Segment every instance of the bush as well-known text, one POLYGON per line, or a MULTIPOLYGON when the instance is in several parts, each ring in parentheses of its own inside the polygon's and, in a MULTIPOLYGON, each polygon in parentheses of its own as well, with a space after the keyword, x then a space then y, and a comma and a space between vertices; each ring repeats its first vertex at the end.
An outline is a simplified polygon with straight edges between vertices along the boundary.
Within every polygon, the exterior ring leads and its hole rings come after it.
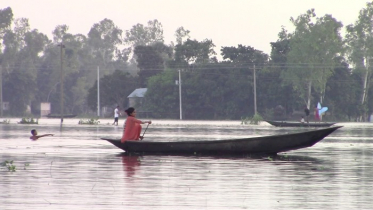
POLYGON ((17 123, 21 124, 38 124, 38 119, 30 118, 22 118, 20 122, 17 123))
POLYGON ((1 124, 10 124, 10 120, 9 119, 5 119, 1 122, 0 123, 1 124))
POLYGON ((256 113, 258 114, 255 114, 252 118, 246 117, 245 118, 241 117, 241 125, 253 124, 258 125, 262 120, 263 122, 263 119, 260 114, 256 113))
POLYGON ((101 122, 97 119, 91 118, 92 119, 83 120, 85 119, 80 119, 78 123, 79 124, 84 124, 93 125, 97 125, 101 122))

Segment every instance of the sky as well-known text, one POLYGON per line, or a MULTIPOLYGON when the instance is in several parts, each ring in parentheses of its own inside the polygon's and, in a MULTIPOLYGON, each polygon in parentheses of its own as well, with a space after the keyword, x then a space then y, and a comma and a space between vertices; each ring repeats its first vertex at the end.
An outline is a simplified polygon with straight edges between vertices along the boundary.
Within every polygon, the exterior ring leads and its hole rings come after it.
POLYGON ((314 7, 317 16, 321 17, 326 14, 330 14, 345 26, 356 22, 361 9, 366 7, 367 0, 0 0, 0 10, 11 6, 15 18, 28 18, 31 29, 37 29, 52 39, 51 33, 57 25, 67 24, 70 33, 87 35, 91 27, 105 18, 111 19, 118 27, 124 31, 130 30, 133 25, 140 24, 146 25, 149 20, 157 19, 163 25, 165 44, 170 44, 171 41, 175 42, 175 30, 181 26, 190 31, 190 38, 200 41, 210 38, 216 46, 215 50, 219 55, 221 46, 235 46, 239 44, 250 46, 269 54, 271 50, 270 43, 276 41, 283 25, 289 32, 294 31, 289 17, 295 18, 314 7))

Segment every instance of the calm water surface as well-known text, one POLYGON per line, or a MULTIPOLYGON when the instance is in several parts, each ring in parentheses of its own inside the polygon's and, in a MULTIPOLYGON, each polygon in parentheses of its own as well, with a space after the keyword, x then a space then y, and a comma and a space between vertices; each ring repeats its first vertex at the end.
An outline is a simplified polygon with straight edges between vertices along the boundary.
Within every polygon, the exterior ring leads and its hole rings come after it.
MULTIPOLYGON (((38 125, 20 125, 15 123, 20 119, 11 119, 11 124, 0 124, 0 163, 10 159, 16 167, 16 172, 10 172, 5 166, 0 166, 0 210, 39 209, 75 209, 80 210, 91 209, 167 209, 296 209, 373 209, 373 123, 338 123, 345 126, 312 147, 281 154, 276 157, 257 157, 227 156, 223 157, 199 156, 126 156, 123 151, 100 139, 102 137, 121 138, 122 126, 111 126, 112 120, 102 120, 99 126, 77 125, 78 119, 65 119, 62 129, 58 119, 41 119, 38 125), (30 130, 36 128, 40 134, 55 133, 54 137, 46 137, 34 142, 29 140, 30 130)), ((240 121, 168 121, 154 120, 146 132, 145 137, 147 141, 174 141, 226 139, 289 133, 308 129, 277 128, 264 123, 259 126, 240 125, 240 121)))

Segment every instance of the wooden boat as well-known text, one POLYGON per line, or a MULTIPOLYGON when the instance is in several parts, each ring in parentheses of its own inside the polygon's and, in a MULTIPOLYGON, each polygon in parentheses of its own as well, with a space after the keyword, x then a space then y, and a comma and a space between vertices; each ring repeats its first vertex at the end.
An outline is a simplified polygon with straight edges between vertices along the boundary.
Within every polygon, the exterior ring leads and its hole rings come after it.
POLYGON ((278 127, 329 127, 335 124, 336 123, 331 123, 319 122, 321 123, 316 122, 312 122, 306 123, 297 122, 279 121, 271 121, 267 120, 265 121, 272 125, 278 127))
POLYGON ((126 141, 125 143, 121 143, 119 139, 113 139, 101 138, 107 141, 119 148, 130 153, 142 153, 155 154, 159 153, 166 154, 275 154, 286 151, 309 147, 320 141, 327 136, 343 126, 337 126, 328 128, 321 129, 289 134, 267 136, 238 139, 228 140, 198 141, 170 142, 160 142, 138 141, 126 141))

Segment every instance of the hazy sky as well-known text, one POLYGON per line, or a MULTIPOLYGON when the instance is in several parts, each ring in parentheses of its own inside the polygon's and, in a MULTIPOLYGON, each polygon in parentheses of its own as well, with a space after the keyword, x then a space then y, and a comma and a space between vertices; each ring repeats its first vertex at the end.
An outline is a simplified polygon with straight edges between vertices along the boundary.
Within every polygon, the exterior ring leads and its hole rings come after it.
POLYGON ((176 29, 181 26, 190 31, 191 38, 199 41, 210 38, 217 47, 217 53, 220 54, 220 46, 236 46, 240 44, 253 47, 266 53, 270 53, 270 42, 276 41, 282 25, 292 32, 290 17, 296 17, 304 13, 309 9, 314 8, 318 17, 330 14, 346 26, 355 22, 361 9, 365 8, 367 0, 0 0, 0 8, 12 7, 15 18, 25 17, 29 19, 30 26, 48 35, 52 39, 51 33, 56 26, 64 24, 69 25, 69 32, 73 34, 81 33, 87 35, 92 26, 105 18, 111 19, 118 27, 124 31, 131 29, 133 25, 139 23, 146 25, 148 21, 157 19, 163 26, 166 45, 175 40, 174 34, 176 29))

